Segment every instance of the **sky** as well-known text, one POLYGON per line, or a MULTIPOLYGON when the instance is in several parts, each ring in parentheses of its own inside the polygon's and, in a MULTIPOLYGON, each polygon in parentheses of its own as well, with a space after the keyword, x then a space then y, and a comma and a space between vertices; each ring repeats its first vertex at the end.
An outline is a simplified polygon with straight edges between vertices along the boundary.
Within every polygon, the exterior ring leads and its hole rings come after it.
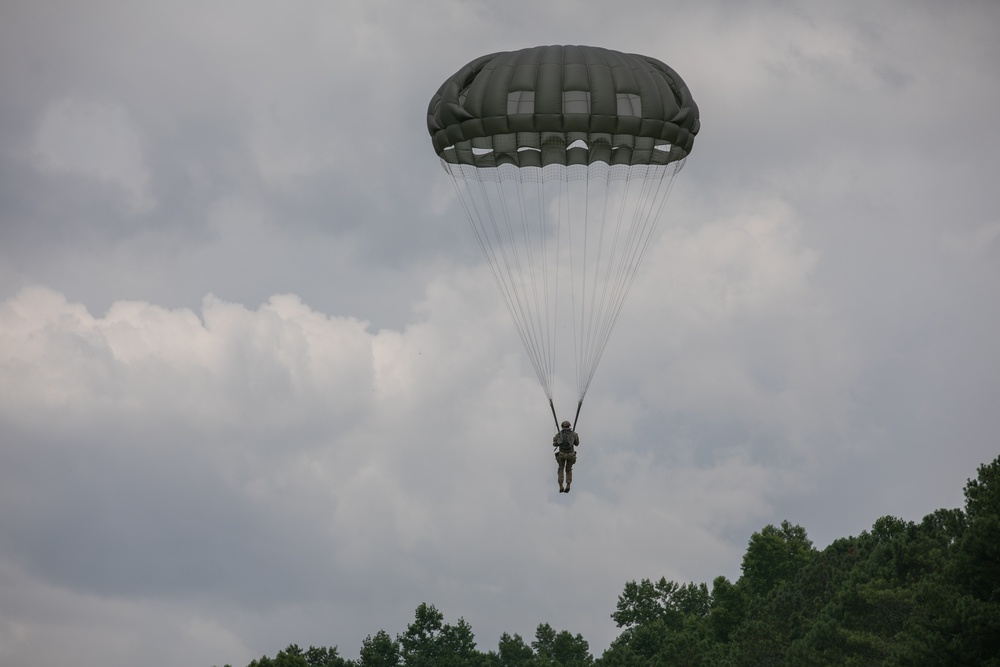
MULTIPOLYGON (((503 631, 531 639, 540 622, 583 635, 598 656, 618 633, 610 616, 626 582, 649 577, 710 583, 719 574, 734 580, 751 533, 786 519, 805 528, 817 548, 862 531, 884 514, 915 522, 938 508, 962 507, 964 482, 998 454, 1000 427, 1000 130, 1000 3, 986 1, 785 2, 330 0, 172 2, 11 0, 0 5, 0 660, 17 666, 240 665, 293 644, 337 647, 355 658, 366 635, 402 633, 422 601, 471 624, 481 650, 495 649, 503 631), (573 491, 559 495, 551 451, 552 415, 426 130, 426 105, 443 80, 479 55, 544 44, 587 44, 654 56, 682 74, 700 108, 702 125, 584 403, 573 491)), ((575 399, 559 385, 560 412, 575 399)))

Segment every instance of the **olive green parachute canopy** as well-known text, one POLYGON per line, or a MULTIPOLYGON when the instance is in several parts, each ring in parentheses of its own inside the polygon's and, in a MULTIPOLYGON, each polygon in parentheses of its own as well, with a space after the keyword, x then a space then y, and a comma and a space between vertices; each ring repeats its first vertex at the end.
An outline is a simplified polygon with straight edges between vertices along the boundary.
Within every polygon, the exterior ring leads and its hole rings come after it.
POLYGON ((685 159, 700 127, 698 109, 685 83, 675 71, 655 58, 588 46, 543 46, 492 54, 475 59, 445 81, 429 103, 427 123, 435 151, 445 162, 480 167, 569 165, 602 162, 612 165, 665 164, 685 159))

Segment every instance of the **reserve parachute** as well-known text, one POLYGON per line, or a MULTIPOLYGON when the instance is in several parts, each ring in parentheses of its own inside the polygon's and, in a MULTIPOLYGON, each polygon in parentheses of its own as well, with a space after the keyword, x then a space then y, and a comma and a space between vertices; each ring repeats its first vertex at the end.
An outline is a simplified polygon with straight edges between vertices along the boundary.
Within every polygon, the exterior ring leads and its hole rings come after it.
POLYGON ((435 151, 451 178, 555 418, 553 390, 564 365, 574 365, 576 381, 576 418, 656 226, 662 215, 675 176, 683 167, 700 126, 698 109, 684 81, 668 65, 649 57, 588 46, 543 46, 482 56, 467 64, 444 82, 429 103, 427 123, 435 151))

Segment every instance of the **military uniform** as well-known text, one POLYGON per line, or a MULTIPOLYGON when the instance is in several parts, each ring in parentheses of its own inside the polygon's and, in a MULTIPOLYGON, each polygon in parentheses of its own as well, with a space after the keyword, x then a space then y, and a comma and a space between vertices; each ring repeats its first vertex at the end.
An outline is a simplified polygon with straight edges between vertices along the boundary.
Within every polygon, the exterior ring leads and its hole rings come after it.
POLYGON ((558 466, 557 478, 560 492, 569 492, 572 481, 572 468, 576 461, 576 454, 574 447, 579 446, 579 435, 573 431, 569 422, 562 422, 562 430, 553 437, 553 446, 556 447, 555 456, 558 466))

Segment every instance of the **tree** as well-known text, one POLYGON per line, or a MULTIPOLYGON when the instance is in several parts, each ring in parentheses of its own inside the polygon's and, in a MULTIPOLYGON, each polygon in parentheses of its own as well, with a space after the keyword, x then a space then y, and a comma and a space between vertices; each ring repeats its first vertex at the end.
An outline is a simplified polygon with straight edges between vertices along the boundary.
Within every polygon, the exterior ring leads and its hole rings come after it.
POLYGON ((432 605, 421 603, 415 611, 415 619, 407 628, 406 632, 398 637, 403 664, 407 667, 467 667, 482 662, 483 656, 476 649, 471 626, 461 618, 456 625, 446 625, 442 614, 432 605))
POLYGON ((1000 456, 991 463, 979 467, 977 480, 968 480, 965 489, 967 524, 956 546, 955 557, 949 571, 949 576, 960 588, 962 592, 978 600, 1000 602, 1000 456))
POLYGON ((937 529, 938 539, 931 543, 940 566, 923 578, 915 589, 915 599, 918 605, 903 634, 906 640, 896 653, 897 663, 973 664, 994 667, 1000 666, 1000 456, 991 463, 979 467, 977 480, 968 480, 965 488, 966 512, 940 510, 925 519, 922 528, 937 529))
POLYGON ((1000 456, 992 462, 979 467, 977 479, 968 481, 965 490, 967 524, 955 545, 954 556, 946 573, 949 582, 954 582, 956 593, 953 604, 954 614, 966 637, 961 655, 966 659, 984 665, 1000 665, 1000 456))
POLYGON ((441 648, 439 639, 443 623, 443 615, 432 605, 422 603, 416 608, 414 621, 408 625, 406 632, 398 637, 403 664, 409 667, 434 667, 440 656, 441 648))
POLYGON ((683 624, 685 618, 692 616, 701 618, 708 615, 711 603, 711 599, 706 585, 690 583, 682 585, 662 578, 655 584, 648 579, 644 579, 638 584, 634 581, 626 583, 623 593, 619 597, 616 611, 611 616, 619 627, 629 628, 656 620, 662 621, 670 628, 679 629, 683 624))
POLYGON ((274 659, 264 656, 259 660, 252 661, 248 667, 309 667, 303 652, 301 648, 295 644, 290 644, 287 648, 277 654, 274 659))
POLYGON ((352 662, 340 657, 336 646, 330 647, 319 647, 311 646, 305 651, 304 656, 309 667, 352 667, 352 662))
POLYGON ((733 584, 725 576, 718 576, 713 581, 710 597, 710 608, 707 622, 714 641, 724 643, 728 641, 732 633, 743 621, 746 614, 746 599, 743 593, 743 589, 733 584))
POLYGON ((318 647, 310 646, 305 652, 296 644, 290 644, 286 649, 279 651, 273 659, 266 656, 251 662, 247 667, 352 667, 352 662, 340 657, 337 647, 318 647))
POLYGON ((383 630, 379 630, 374 637, 370 634, 364 639, 361 647, 358 667, 398 667, 400 663, 400 646, 398 642, 390 637, 388 633, 383 630))
POLYGON ((498 648, 498 659, 497 664, 501 667, 529 667, 534 664, 534 654, 531 647, 527 645, 521 636, 516 633, 512 636, 505 632, 500 637, 498 648))
POLYGON ((790 581, 801 568, 810 560, 814 553, 811 542, 807 537, 805 529, 800 526, 791 524, 785 519, 779 529, 770 524, 752 535, 742 562, 742 575, 741 581, 754 596, 764 597, 780 583, 790 581))
POLYGON ((564 630, 557 632, 547 623, 541 623, 536 630, 536 639, 531 643, 536 653, 536 664, 548 667, 585 667, 593 664, 593 658, 589 651, 589 645, 579 633, 575 636, 564 630))

